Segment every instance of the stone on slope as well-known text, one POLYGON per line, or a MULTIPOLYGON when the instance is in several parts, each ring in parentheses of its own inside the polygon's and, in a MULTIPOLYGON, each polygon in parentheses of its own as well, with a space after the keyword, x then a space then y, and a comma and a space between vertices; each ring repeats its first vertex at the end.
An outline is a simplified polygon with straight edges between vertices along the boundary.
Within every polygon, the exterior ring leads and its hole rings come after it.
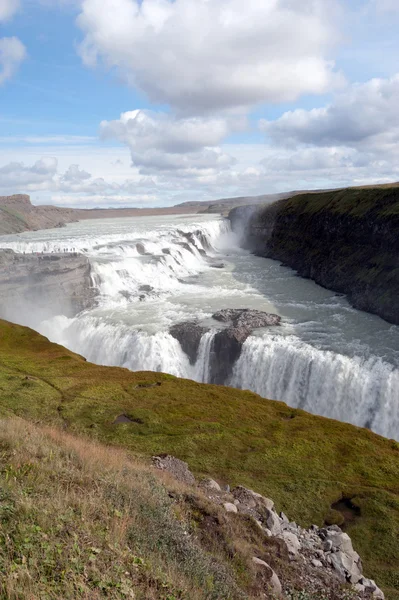
POLYGON ((232 503, 228 502, 227 502, 223 504, 223 505, 227 513, 238 513, 238 510, 236 505, 232 503))
POLYGON ((275 594, 278 596, 282 594, 282 586, 280 581, 277 575, 271 567, 264 561, 256 557, 253 557, 253 563, 259 567, 261 567, 266 576, 268 580, 268 584, 275 594))
POLYGON ((157 469, 170 473, 173 477, 179 481, 188 485, 196 485, 196 481, 194 476, 188 468, 188 464, 172 456, 168 455, 162 455, 158 456, 155 456, 152 458, 153 464, 157 469))

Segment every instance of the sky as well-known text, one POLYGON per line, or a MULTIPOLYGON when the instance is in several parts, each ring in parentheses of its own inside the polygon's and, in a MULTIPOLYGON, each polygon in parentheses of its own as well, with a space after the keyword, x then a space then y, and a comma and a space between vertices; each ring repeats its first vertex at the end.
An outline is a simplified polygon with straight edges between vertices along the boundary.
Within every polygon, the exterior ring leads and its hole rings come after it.
POLYGON ((140 206, 146 207, 172 205, 187 201, 399 181, 399 0, 167 0, 0 0, 0 194, 29 193, 33 203, 77 207, 140 206))

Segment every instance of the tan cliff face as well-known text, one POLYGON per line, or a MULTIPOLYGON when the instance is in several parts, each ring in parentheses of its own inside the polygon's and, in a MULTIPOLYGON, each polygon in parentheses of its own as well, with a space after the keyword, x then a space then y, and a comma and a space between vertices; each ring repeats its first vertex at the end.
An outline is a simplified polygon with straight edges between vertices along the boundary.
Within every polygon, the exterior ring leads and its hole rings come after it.
POLYGON ((0 235, 8 234, 41 229, 57 227, 61 227, 70 222, 77 220, 72 209, 61 208, 50 206, 44 206, 36 207, 32 205, 28 195, 20 194, 9 196, 0 196, 0 235))

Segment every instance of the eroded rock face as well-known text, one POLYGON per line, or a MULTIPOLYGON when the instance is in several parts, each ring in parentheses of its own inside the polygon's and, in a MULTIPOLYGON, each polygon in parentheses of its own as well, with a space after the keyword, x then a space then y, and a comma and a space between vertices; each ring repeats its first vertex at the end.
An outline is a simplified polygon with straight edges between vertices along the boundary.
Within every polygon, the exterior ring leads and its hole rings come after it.
POLYGON ((0 250, 0 317, 34 327, 41 321, 56 315, 61 314, 71 317, 94 304, 96 291, 92 284, 90 264, 87 258, 80 254, 17 254, 10 250, 0 250))
POLYGON ((177 324, 170 327, 169 332, 174 338, 178 340, 183 350, 189 358, 191 364, 195 364, 201 339, 204 334, 209 331, 207 328, 203 327, 194 321, 190 321, 177 324))
POLYGON ((392 323, 399 325, 399 312, 396 307, 399 293, 399 188, 395 186, 391 188, 360 189, 356 188, 299 195, 252 211, 245 219, 244 211, 232 210, 229 216, 233 229, 243 236, 243 246, 262 256, 278 260, 294 269, 302 276, 313 280, 324 287, 348 295, 348 299, 355 307, 378 315, 392 323))
POLYGON ((216 334, 213 341, 212 354, 213 354, 210 366, 210 383, 219 384, 226 384, 231 376, 234 364, 238 359, 241 353, 242 346, 251 333, 256 329, 271 326, 280 325, 281 319, 278 315, 270 314, 260 311, 248 309, 224 309, 214 314, 213 317, 217 321, 230 324, 229 326, 216 334))

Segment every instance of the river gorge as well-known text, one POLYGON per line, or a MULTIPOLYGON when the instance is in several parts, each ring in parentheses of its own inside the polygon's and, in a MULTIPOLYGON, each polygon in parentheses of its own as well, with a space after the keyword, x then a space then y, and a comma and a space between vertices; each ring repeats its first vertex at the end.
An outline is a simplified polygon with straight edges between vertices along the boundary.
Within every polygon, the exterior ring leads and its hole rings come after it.
MULTIPOLYGON (((110 219, 72 223, 63 228, 0 237, 0 248, 11 250, 20 257, 45 261, 50 254, 62 264, 69 258, 81 257, 89 267, 90 276, 84 280, 89 300, 75 310, 66 305, 65 290, 59 288, 57 294, 47 294, 45 283, 35 287, 35 294, 29 299, 29 282, 20 303, 15 301, 15 295, 1 298, 1 316, 32 327, 48 337, 98 364, 120 366, 136 371, 158 371, 202 382, 212 382, 212 365, 221 359, 215 352, 215 337, 225 325, 211 317, 222 309, 251 309, 281 316, 281 323, 253 330, 243 343, 238 357, 229 368, 225 383, 234 387, 253 390, 266 398, 280 400, 313 413, 369 428, 384 436, 399 439, 399 327, 350 306, 345 296, 325 289, 309 280, 298 277, 295 272, 274 260, 253 255, 241 247, 238 235, 231 231, 229 220, 215 215, 168 216, 110 219), (188 357, 177 339, 169 333, 176 324, 196 321, 203 329, 195 356, 188 357), (34 309, 38 305, 38 289, 42 290, 41 311, 34 309)), ((43 278, 49 268, 45 264, 43 278)))

